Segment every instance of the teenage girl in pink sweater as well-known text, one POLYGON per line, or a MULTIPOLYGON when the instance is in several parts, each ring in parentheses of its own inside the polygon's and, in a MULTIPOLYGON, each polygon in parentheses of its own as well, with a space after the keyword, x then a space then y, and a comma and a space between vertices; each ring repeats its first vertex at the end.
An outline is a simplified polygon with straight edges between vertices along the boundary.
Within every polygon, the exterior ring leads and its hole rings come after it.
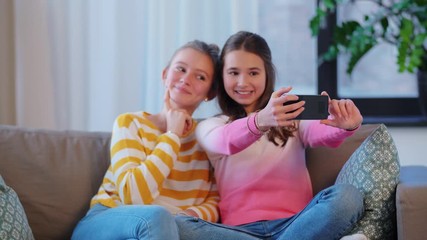
MULTIPOLYGON (((339 239, 348 233, 363 214, 363 196, 354 186, 342 184, 332 186, 313 197, 310 179, 305 160, 305 148, 322 146, 337 147, 358 129, 363 119, 358 109, 351 100, 329 100, 329 118, 325 120, 292 120, 304 110, 304 101, 284 106, 285 101, 298 100, 289 87, 274 91, 275 71, 268 45, 261 36, 248 32, 239 32, 229 37, 221 52, 222 76, 219 87, 218 100, 223 115, 210 118, 200 123, 196 131, 197 139, 207 152, 213 166, 220 196, 219 206, 222 224, 213 224, 197 218, 187 217, 176 218, 179 227, 181 239, 299 239, 339 239)), ((362 235, 352 235, 349 239, 364 239, 362 235)))

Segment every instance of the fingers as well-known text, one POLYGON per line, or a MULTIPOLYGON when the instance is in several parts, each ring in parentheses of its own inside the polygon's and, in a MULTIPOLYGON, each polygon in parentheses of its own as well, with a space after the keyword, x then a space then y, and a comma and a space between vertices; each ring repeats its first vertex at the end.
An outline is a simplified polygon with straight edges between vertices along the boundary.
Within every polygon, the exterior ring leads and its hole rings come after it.
POLYGON ((336 117, 341 118, 347 119, 351 114, 350 112, 354 105, 353 101, 349 99, 343 99, 339 100, 335 99, 331 99, 329 95, 326 91, 322 91, 320 95, 327 96, 328 96, 329 108, 329 112, 336 117))
POLYGON ((166 123, 167 131, 170 131, 181 137, 182 136, 186 133, 191 130, 193 121, 191 115, 187 113, 187 111, 180 109, 170 109, 166 114, 166 123))
POLYGON ((358 109, 352 100, 348 99, 343 99, 339 100, 333 99, 330 103, 329 110, 332 117, 330 119, 322 120, 321 123, 340 128, 345 129, 353 129, 362 124, 363 118, 358 109))
POLYGON ((274 92, 273 91, 272 97, 274 98, 281 97, 282 95, 287 93, 291 91, 292 89, 292 87, 283 87, 278 90, 274 92))
POLYGON ((351 109, 354 105, 354 103, 349 99, 344 99, 342 100, 331 100, 331 106, 332 104, 331 110, 331 114, 338 118, 348 119, 350 115, 349 111, 351 111, 351 109))
POLYGON ((181 137, 182 136, 187 132, 191 130, 193 121, 191 116, 186 110, 182 109, 177 109, 173 108, 171 104, 170 91, 169 89, 166 89, 164 97, 164 104, 166 112, 166 119, 167 131, 170 131, 176 134, 181 137))
MULTIPOLYGON (((282 94, 281 96, 281 100, 280 104, 284 106, 282 112, 281 111, 284 120, 286 121, 292 119, 296 118, 299 114, 303 112, 304 110, 305 101, 298 101, 299 97, 296 95, 292 94, 282 94)), ((289 93, 289 91, 285 92, 289 93)), ((292 88, 288 89, 291 90, 291 89, 292 88)))
POLYGON ((191 130, 193 122, 191 116, 189 114, 185 114, 185 125, 183 134, 184 134, 191 130))
POLYGON ((326 91, 324 91, 320 94, 329 97, 329 111, 330 115, 329 119, 321 120, 320 123, 344 129, 354 129, 358 126, 363 123, 363 118, 359 111, 357 107, 351 99, 331 99, 326 91))
POLYGON ((258 113, 258 121, 262 127, 288 126, 294 126, 295 118, 299 115, 305 110, 304 106, 306 101, 298 101, 298 96, 294 94, 289 94, 293 87, 283 87, 276 91, 272 94, 267 106, 258 113))
MULTIPOLYGON (((274 105, 276 104, 279 105, 287 105, 291 104, 289 101, 296 101, 298 100, 298 96, 293 94, 288 94, 292 89, 292 87, 283 87, 273 93, 270 100, 272 100, 274 105), (286 102, 288 102, 290 103, 286 104, 286 102), (275 98, 277 99, 272 99, 275 98)), ((301 106, 295 107, 290 107, 286 108, 286 112, 295 110, 296 109, 304 105, 304 103, 303 103, 299 105, 301 106)))
POLYGON ((328 102, 331 102, 331 99, 329 95, 326 91, 322 91, 321 94, 323 96, 328 96, 328 102))

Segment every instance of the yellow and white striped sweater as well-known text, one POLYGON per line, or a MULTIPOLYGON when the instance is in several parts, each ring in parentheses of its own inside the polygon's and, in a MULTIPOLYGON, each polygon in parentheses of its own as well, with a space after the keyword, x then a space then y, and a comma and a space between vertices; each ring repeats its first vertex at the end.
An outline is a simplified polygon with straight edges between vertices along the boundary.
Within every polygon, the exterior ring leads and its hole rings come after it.
POLYGON ((212 169, 206 154, 197 142, 194 133, 196 122, 194 122, 192 130, 182 138, 172 133, 162 133, 147 117, 150 113, 142 112, 121 114, 115 121, 111 141, 111 163, 105 175, 101 186, 97 194, 92 198, 91 206, 98 203, 110 207, 115 207, 125 204, 129 205, 140 204, 152 204, 164 206, 173 214, 186 209, 194 210, 202 219, 210 221, 217 222, 219 218, 217 207, 219 197, 213 175, 212 169))

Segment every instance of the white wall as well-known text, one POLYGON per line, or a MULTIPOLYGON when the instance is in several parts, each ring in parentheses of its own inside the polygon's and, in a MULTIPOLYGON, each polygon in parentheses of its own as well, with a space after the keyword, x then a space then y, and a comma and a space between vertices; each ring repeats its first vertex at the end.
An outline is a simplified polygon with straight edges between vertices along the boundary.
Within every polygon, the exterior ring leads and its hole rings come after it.
POLYGON ((399 153, 400 162, 402 166, 405 165, 422 165, 427 166, 427 127, 393 127, 389 126, 388 129, 394 140, 399 153))

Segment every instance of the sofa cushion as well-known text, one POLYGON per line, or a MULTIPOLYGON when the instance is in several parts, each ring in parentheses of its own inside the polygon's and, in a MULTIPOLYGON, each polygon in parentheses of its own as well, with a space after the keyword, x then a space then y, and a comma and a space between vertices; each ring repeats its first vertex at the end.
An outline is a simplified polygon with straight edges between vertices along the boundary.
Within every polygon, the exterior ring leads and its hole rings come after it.
POLYGON ((35 239, 70 239, 73 229, 78 221, 84 216, 89 208, 90 200, 98 190, 109 163, 109 143, 111 133, 72 131, 62 131, 17 127, 0 125, 0 172, 7 184, 15 190, 24 208, 35 239))
POLYGON ((346 162, 355 151, 371 134, 373 132, 380 127, 380 124, 363 124, 354 134, 346 139, 339 147, 335 148, 326 147, 308 148, 306 152, 306 159, 307 167, 309 171, 313 190, 313 195, 315 195, 322 190, 334 184, 339 173, 346 162))
POLYGON ((395 194, 399 176, 400 167, 397 150, 390 134, 389 134, 385 125, 381 124, 361 145, 351 156, 340 172, 335 183, 349 183, 355 185, 364 195, 365 213, 351 233, 364 233, 370 240, 379 239, 393 239, 395 235, 395 194))
POLYGON ((11 187, 7 186, 0 174, 0 239, 18 239, 27 240, 34 239, 32 232, 30 227, 24 210, 15 191, 11 187))

